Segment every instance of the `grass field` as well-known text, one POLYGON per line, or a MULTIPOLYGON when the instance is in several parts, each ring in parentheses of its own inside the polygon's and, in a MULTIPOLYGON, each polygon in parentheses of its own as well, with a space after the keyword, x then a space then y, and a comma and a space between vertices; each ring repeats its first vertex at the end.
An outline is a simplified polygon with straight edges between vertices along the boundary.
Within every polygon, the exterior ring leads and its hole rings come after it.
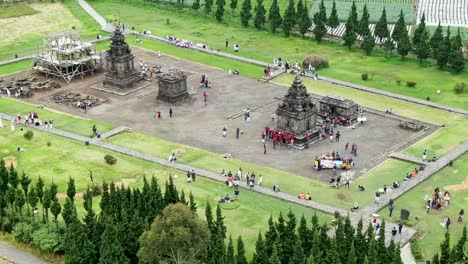
POLYGON ((389 221, 397 222, 399 218, 399 213, 400 209, 406 209, 410 211, 410 216, 411 222, 417 223, 412 227, 421 230, 423 238, 419 242, 425 259, 431 259, 435 252, 440 252, 439 246, 444 237, 445 229, 440 224, 445 216, 450 217, 451 221, 450 229, 451 241, 451 245, 454 245, 461 235, 461 232, 466 222, 461 223, 457 223, 458 213, 462 208, 467 210, 468 188, 468 154, 465 154, 454 162, 454 166, 445 168, 395 201, 395 209, 393 218, 388 219, 388 209, 384 208, 379 214, 383 216, 389 221), (429 214, 426 214, 424 198, 427 195, 431 196, 432 190, 439 186, 443 194, 446 190, 451 193, 452 197, 449 207, 438 210, 433 209, 429 214), (415 217, 421 218, 419 221, 414 221, 415 217))
POLYGON ((5 65, 0 66, 0 77, 6 75, 16 72, 25 70, 31 67, 31 60, 23 60, 18 62, 12 63, 5 65))
MULTIPOLYGON (((133 187, 141 186, 144 175, 148 177, 155 176, 163 185, 167 178, 172 173, 180 176, 174 180, 179 191, 184 190, 187 194, 192 191, 198 204, 199 212, 203 216, 205 204, 209 201, 214 207, 219 196, 227 193, 233 197, 233 189, 228 188, 222 183, 209 180, 199 177, 195 183, 190 184, 186 183, 183 172, 123 155, 114 153, 92 146, 85 146, 81 143, 55 136, 33 129, 34 136, 32 141, 25 141, 22 131, 10 132, 8 125, 4 121, 5 127, 0 130, 0 158, 15 156, 19 171, 23 171, 35 179, 40 175, 48 185, 52 182, 57 183, 59 193, 66 193, 67 179, 73 176, 78 193, 84 191, 90 182, 89 177, 89 171, 93 172, 94 181, 100 183, 104 180, 108 182, 120 182, 125 179, 133 187), (117 158, 117 163, 111 166, 105 163, 103 158, 105 154, 110 154, 117 158), (19 144, 26 150, 20 153, 15 150, 19 144), (47 142, 51 142, 51 146, 47 146, 47 142)), ((234 236, 242 235, 245 240, 247 250, 250 256, 254 249, 254 243, 257 237, 258 231, 267 227, 267 221, 270 215, 277 217, 280 211, 286 213, 290 209, 299 217, 303 214, 309 219, 314 215, 314 210, 290 203, 282 201, 242 189, 239 203, 237 208, 226 208, 223 212, 228 230, 234 236)), ((330 220, 331 216, 316 212, 321 222, 330 220)), ((83 212, 80 199, 78 199, 79 212, 83 212)), ((98 199, 93 203, 98 205, 98 199)))
MULTIPOLYGON (((386 1, 379 1, 371 0, 369 1, 360 1, 356 2, 356 6, 358 13, 358 20, 362 16, 362 12, 364 4, 367 4, 367 9, 370 15, 369 22, 376 23, 379 19, 382 13, 384 6, 386 10, 387 20, 388 23, 396 23, 399 17, 401 9, 404 13, 406 24, 412 24, 414 15, 411 1, 406 1, 398 3, 386 1)), ((352 5, 352 1, 342 0, 335 0, 339 20, 344 22, 348 19, 351 9, 352 5)), ((315 1, 310 11, 310 16, 313 17, 313 15, 319 11, 320 1, 315 1)), ((327 18, 330 14, 332 9, 333 0, 325 0, 324 3, 327 13, 327 18)))
POLYGON ((17 4, 19 5, 6 6, 2 6, 0 10, 0 19, 4 19, 9 18, 18 17, 36 14, 40 12, 36 10, 30 6, 22 4, 17 4))
POLYGON ((116 127, 115 126, 105 123, 88 119, 82 118, 51 110, 45 109, 41 109, 34 105, 7 98, 0 98, 0 113, 3 113, 15 116, 18 115, 24 116, 32 112, 37 112, 39 116, 42 120, 54 120, 54 128, 75 133, 84 136, 92 136, 92 127, 95 123, 101 133, 104 133, 111 130, 116 127))
MULTIPOLYGON (((241 27, 237 19, 227 18, 225 23, 217 23, 214 19, 187 9, 180 10, 166 6, 150 6, 142 7, 124 3, 110 2, 98 0, 90 3, 96 10, 107 18, 113 18, 116 10, 120 10, 120 14, 129 29, 132 25, 138 30, 146 29, 159 36, 173 35, 196 42, 205 43, 215 49, 219 48, 225 52, 234 53, 231 46, 237 42, 240 47, 238 55, 266 62, 272 62, 273 57, 281 57, 292 62, 301 61, 307 54, 318 54, 330 60, 330 68, 320 71, 318 74, 344 80, 388 91, 423 99, 429 96, 433 102, 468 109, 466 102, 468 97, 467 93, 459 95, 454 94, 453 88, 457 82, 468 82, 468 71, 466 70, 459 74, 455 74, 445 71, 439 70, 431 60, 421 65, 415 58, 409 58, 404 61, 394 54, 391 58, 385 59, 381 51, 374 52, 372 56, 365 56, 362 51, 356 48, 350 51, 338 43, 330 42, 319 44, 307 38, 286 38, 281 34, 272 34, 264 30, 257 30, 251 27, 247 28, 241 27), (406 87, 406 81, 414 81, 418 84, 412 88, 406 87), (363 81, 360 75, 364 73, 368 73, 370 77, 368 81, 363 81), (225 48, 225 38, 229 39, 229 47, 225 48), (437 89, 441 89, 441 95, 436 94, 437 89), (170 23, 166 24, 166 18, 170 18, 170 23), (401 86, 397 84, 397 80, 401 82, 401 86), (148 17, 154 18, 149 21, 148 17)), ((180 49, 176 56, 182 57, 186 50, 180 49)))

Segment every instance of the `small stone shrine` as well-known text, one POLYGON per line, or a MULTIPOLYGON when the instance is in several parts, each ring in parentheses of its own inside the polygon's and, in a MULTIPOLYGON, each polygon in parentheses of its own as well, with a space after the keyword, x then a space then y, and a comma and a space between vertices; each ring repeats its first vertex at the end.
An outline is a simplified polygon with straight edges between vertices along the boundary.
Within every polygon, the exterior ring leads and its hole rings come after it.
POLYGON ((320 105, 320 115, 325 118, 330 117, 332 118, 337 117, 343 120, 345 119, 350 121, 344 123, 351 123, 357 120, 359 113, 359 106, 353 101, 349 99, 346 99, 342 97, 333 95, 329 95, 324 97, 319 101, 320 105))
POLYGON ((128 44, 125 42, 125 38, 118 25, 112 35, 110 49, 106 51, 106 68, 105 79, 103 83, 105 86, 108 85, 117 87, 121 89, 124 89, 132 87, 134 83, 139 82, 143 78, 140 74, 134 67, 134 57, 132 54, 128 44))
POLYGON ((175 69, 171 69, 165 73, 160 73, 156 75, 159 85, 159 90, 157 98, 158 99, 166 102, 173 103, 189 98, 190 98, 187 88, 187 76, 181 71, 175 69))
POLYGON ((309 135, 310 139, 314 139, 318 137, 318 132, 316 129, 316 123, 317 109, 311 97, 307 92, 306 87, 304 86, 300 77, 296 76, 291 87, 289 89, 282 102, 278 106, 276 111, 277 119, 277 126, 275 130, 283 133, 287 133, 295 136, 296 138, 293 144, 297 147, 302 147, 306 141, 306 135, 309 135))

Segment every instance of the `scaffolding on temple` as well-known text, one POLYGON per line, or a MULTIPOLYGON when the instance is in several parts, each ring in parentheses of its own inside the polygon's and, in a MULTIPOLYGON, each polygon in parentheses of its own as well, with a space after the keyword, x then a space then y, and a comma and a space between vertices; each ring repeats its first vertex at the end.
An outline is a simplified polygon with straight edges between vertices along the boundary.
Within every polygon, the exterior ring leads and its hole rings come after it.
POLYGON ((94 75, 95 72, 101 68, 102 63, 101 54, 96 51, 95 44, 83 41, 80 32, 76 30, 67 30, 44 35, 38 40, 37 47, 37 52, 33 59, 32 72, 38 72, 43 73, 47 76, 53 76, 56 78, 63 79, 67 84, 75 77, 85 78, 83 77, 88 74, 94 75))

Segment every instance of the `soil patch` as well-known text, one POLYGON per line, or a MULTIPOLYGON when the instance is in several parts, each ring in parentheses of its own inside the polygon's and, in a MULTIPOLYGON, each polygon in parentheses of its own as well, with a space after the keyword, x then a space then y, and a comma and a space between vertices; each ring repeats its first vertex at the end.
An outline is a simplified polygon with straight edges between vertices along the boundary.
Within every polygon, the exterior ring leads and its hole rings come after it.
POLYGON ((468 188, 468 176, 467 179, 466 177, 462 183, 453 185, 445 186, 444 189, 451 191, 456 191, 467 190, 468 188))
POLYGON ((1 152, 6 154, 10 152, 8 149, 2 149, 2 151, 1 152))
MULTIPOLYGON (((68 197, 66 193, 57 193, 57 195, 56 195, 58 199, 64 199, 68 197)), ((78 192, 75 194, 75 198, 82 198, 84 195, 84 193, 82 192, 78 192)))
POLYGON ((17 167, 17 162, 16 157, 12 156, 9 156, 2 159, 5 161, 5 166, 6 168, 10 168, 13 164, 14 169, 15 168, 17 167))
POLYGON ((115 187, 123 188, 122 187, 128 188, 129 184, 136 182, 136 179, 123 179, 120 181, 115 183, 115 187))
POLYGON ((176 153, 176 154, 180 152, 181 153, 185 153, 186 152, 185 148, 175 148, 177 149, 173 149, 172 152, 172 153, 176 153))
POLYGON ((350 201, 349 195, 345 193, 340 192, 342 193, 337 193, 336 195, 337 199, 344 201, 350 201))

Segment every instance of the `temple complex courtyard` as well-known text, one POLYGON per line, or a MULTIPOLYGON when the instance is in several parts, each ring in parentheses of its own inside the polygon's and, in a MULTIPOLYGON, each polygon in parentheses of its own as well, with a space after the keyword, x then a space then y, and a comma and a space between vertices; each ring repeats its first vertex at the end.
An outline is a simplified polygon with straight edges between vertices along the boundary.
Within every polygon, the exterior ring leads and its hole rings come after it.
MULTIPOLYGON (((351 176, 356 178, 386 160, 391 153, 401 150, 436 130, 437 126, 425 123, 426 129, 419 132, 400 128, 399 122, 409 119, 371 109, 363 108, 367 121, 363 124, 334 128, 342 134, 338 142, 327 139, 311 144, 310 148, 301 150, 294 148, 290 150, 284 145, 274 148, 271 140, 266 140, 267 154, 263 154, 263 145, 261 141, 261 134, 265 127, 276 128, 276 120, 272 121, 271 116, 286 93, 287 87, 263 82, 243 76, 229 75, 227 71, 164 55, 159 59, 156 53, 133 47, 136 68, 141 61, 149 67, 158 66, 165 72, 170 68, 179 69, 187 75, 187 86, 193 100, 169 104, 156 99, 158 83, 153 74, 152 81, 142 81, 145 85, 139 85, 126 91, 115 90, 116 93, 95 89, 105 79, 102 73, 74 81, 67 85, 63 84, 61 88, 43 93, 36 93, 26 101, 69 113, 118 125, 130 127, 134 130, 182 144, 221 154, 229 153, 232 157, 243 161, 271 167, 296 174, 329 182, 331 170, 316 171, 313 166, 314 158, 337 151, 343 159, 351 157, 350 148, 345 152, 345 145, 358 144, 358 155, 353 158, 356 165, 351 176), (51 96, 70 92, 98 98, 104 103, 84 111, 72 105, 65 105, 51 102, 51 96), (203 74, 207 74, 212 88, 201 88, 199 83, 203 74), (244 113, 248 108, 251 113, 251 121, 247 122, 244 117, 244 113), (203 92, 208 94, 207 107, 203 102, 203 92), (236 139, 236 128, 244 132, 236 139), (227 137, 222 136, 223 127, 227 127, 227 137), (173 109, 173 118, 169 117, 169 108, 173 109), (161 112, 161 118, 157 118, 157 112, 161 112)), ((321 96, 313 95, 314 100, 318 100, 321 96)))

